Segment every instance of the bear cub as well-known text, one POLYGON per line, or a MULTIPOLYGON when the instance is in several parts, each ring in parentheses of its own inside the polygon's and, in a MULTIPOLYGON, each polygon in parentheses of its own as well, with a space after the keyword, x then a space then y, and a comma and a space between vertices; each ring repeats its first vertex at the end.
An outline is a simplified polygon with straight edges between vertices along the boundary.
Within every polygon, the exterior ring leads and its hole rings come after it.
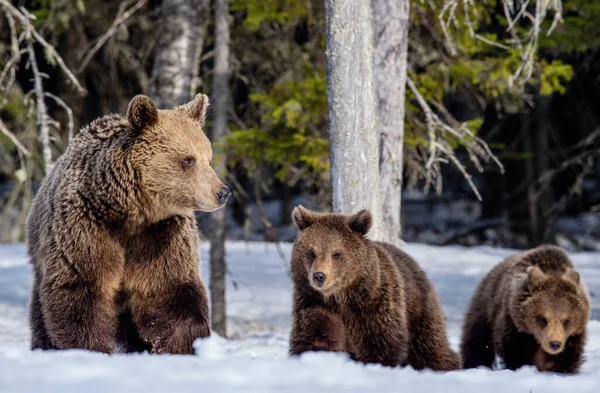
POLYGON ((84 349, 106 353, 144 351, 155 353, 192 353, 194 339, 210 335, 208 297, 199 272, 198 235, 194 211, 212 211, 222 207, 231 193, 211 168, 212 148, 202 129, 208 104, 208 96, 200 94, 191 102, 171 110, 158 110, 148 97, 140 95, 131 99, 126 116, 108 115, 94 121, 74 138, 42 183, 27 219, 27 242, 34 274, 30 312, 33 349, 84 349))
POLYGON ((292 213, 293 219, 300 232, 293 247, 291 263, 293 286, 293 313, 289 353, 295 355, 308 351, 336 351, 349 353, 352 359, 366 363, 377 363, 387 366, 411 366, 416 369, 451 370, 461 368, 460 357, 451 350, 447 341, 444 316, 435 291, 425 274, 411 257, 392 245, 369 240, 366 236, 372 224, 371 214, 366 209, 352 215, 314 213, 298 205, 292 213))
POLYGON ((586 334, 586 326, 590 316, 590 296, 579 274, 565 252, 556 246, 544 245, 513 256, 495 266, 479 285, 469 307, 465 320, 461 348, 465 368, 475 368, 479 366, 492 367, 496 354, 502 359, 506 368, 513 370, 526 365, 534 365, 540 371, 563 373, 577 373, 582 363, 586 334))

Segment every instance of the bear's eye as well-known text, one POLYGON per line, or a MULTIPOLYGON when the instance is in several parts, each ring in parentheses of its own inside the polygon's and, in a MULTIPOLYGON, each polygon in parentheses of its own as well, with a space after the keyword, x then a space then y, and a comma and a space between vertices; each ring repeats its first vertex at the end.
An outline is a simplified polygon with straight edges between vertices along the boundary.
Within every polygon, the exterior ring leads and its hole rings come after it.
POLYGON ((309 258, 314 260, 316 257, 316 255, 314 251, 310 251, 308 254, 309 258))
POLYGON ((537 319, 540 326, 545 327, 547 324, 547 319, 544 317, 538 317, 537 319))
POLYGON ((338 259, 342 258, 341 257, 341 254, 339 252, 335 252, 337 253, 334 253, 332 257, 337 260, 338 259))
POLYGON ((563 326, 566 327, 568 326, 570 322, 569 319, 567 319, 563 322, 563 326))
POLYGON ((192 157, 186 157, 186 158, 182 160, 181 164, 184 169, 188 169, 194 166, 196 162, 196 160, 192 157))

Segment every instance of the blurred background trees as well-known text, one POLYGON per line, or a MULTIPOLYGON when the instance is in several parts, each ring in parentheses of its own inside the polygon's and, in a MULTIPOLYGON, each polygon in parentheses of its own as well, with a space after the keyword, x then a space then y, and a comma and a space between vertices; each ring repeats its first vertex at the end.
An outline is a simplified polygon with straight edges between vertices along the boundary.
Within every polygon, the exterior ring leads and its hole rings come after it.
MULTIPOLYGON (((600 2, 583 0, 543 1, 498 0, 412 0, 409 7, 403 152, 394 152, 403 162, 402 240, 434 243, 489 244, 523 248, 546 241, 581 249, 599 248, 600 233, 600 85, 600 2), (541 16, 541 3, 551 7, 541 16)), ((70 134, 95 118, 111 112, 124 112, 130 97, 141 92, 153 96, 164 108, 173 106, 198 92, 206 93, 214 100, 217 92, 216 1, 102 0, 0 0, 0 241, 23 241, 23 223, 31 200, 48 165, 66 148, 70 134)), ((230 0, 229 5, 230 24, 228 96, 226 102, 226 135, 221 138, 214 105, 206 129, 218 151, 226 155, 227 180, 236 194, 225 213, 225 228, 228 238, 291 241, 295 233, 289 220, 292 207, 299 202, 319 210, 331 210, 331 190, 328 131, 325 9, 323 0, 230 0)), ((202 215, 201 226, 211 234, 210 215, 202 215)), ((379 47, 375 14, 374 41, 379 47)))

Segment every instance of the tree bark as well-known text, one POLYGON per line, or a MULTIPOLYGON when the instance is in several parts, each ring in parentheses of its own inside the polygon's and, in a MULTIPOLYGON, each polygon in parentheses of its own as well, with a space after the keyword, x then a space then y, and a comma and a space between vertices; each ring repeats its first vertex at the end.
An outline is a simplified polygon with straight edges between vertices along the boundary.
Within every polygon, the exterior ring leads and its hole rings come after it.
MULTIPOLYGON (((549 97, 541 96, 536 99, 537 133, 536 149, 537 167, 537 176, 538 178, 548 171, 551 167, 550 160, 550 153, 549 134, 553 131, 548 119, 550 99, 549 97)), ((544 179, 539 186, 538 211, 538 236, 539 242, 547 244, 556 244, 556 230, 555 221, 556 217, 550 212, 553 204, 552 192, 550 179, 544 179)))
POLYGON ((188 102, 191 97, 191 88, 194 69, 197 65, 195 61, 201 26, 199 19, 199 11, 205 0, 171 0, 163 2, 161 13, 161 25, 163 30, 159 35, 152 75, 152 89, 151 94, 158 108, 171 108, 188 102))
MULTIPOLYGON (((531 156, 526 159, 525 166, 525 180, 527 187, 527 205, 529 233, 529 241, 530 247, 535 247, 540 244, 539 228, 538 203, 536 183, 536 170, 534 161, 535 157, 531 156)), ((526 153, 534 154, 535 150, 533 144, 533 129, 530 125, 530 121, 525 120, 523 125, 524 139, 524 149, 526 153)))
MULTIPOLYGON (((230 26, 229 4, 228 0, 216 0, 215 5, 215 58, 213 82, 213 95, 212 99, 214 114, 213 132, 212 136, 213 142, 220 142, 228 132, 228 121, 227 117, 229 101, 229 60, 230 26)), ((224 207, 212 214, 212 232, 210 255, 210 272, 211 310, 212 328, 217 334, 226 337, 226 309, 225 286, 226 273, 225 250, 225 237, 226 211, 224 207)), ((215 171, 223 179, 226 174, 226 156, 224 151, 219 148, 215 150, 213 162, 215 171)))
POLYGON ((381 240, 398 246, 401 239, 401 200, 403 165, 403 147, 405 104, 405 94, 407 71, 407 59, 409 11, 409 0, 372 0, 373 16, 373 30, 375 46, 374 64, 375 86, 377 101, 377 124, 380 131, 380 149, 379 178, 383 213, 382 217, 381 240))
POLYGON ((202 79, 200 76, 200 65, 203 53, 204 45, 207 36, 210 19, 210 0, 196 0, 200 2, 200 6, 198 14, 199 21, 198 30, 198 38, 196 46, 196 50, 194 56, 194 65, 191 82, 190 92, 191 97, 194 97, 198 92, 202 84, 202 79))
POLYGON ((376 128, 375 107, 375 95, 373 69, 372 10, 369 1, 343 0, 325 0, 326 26, 327 78, 331 174, 333 212, 349 214, 366 208, 373 214, 373 226, 370 233, 370 238, 380 240, 381 208, 379 189, 379 133, 376 128))

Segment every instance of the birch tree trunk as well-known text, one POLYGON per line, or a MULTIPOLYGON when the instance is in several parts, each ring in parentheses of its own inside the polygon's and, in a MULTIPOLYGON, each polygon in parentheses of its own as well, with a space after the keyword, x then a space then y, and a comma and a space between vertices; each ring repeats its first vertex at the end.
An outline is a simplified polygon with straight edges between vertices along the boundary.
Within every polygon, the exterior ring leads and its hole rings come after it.
MULTIPOLYGON (((212 138, 213 142, 221 142, 228 132, 227 116, 229 104, 229 55, 230 31, 229 0, 216 0, 215 5, 215 58, 213 82, 213 93, 212 102, 214 113, 213 133, 212 138)), ((224 208, 212 213, 212 233, 210 253, 210 265, 211 317, 213 330, 218 334, 224 337, 226 336, 226 306, 225 289, 226 283, 225 238, 226 210, 224 208)), ((213 162, 215 171, 223 179, 226 174, 226 155, 222 149, 215 149, 213 162)))
POLYGON ((201 25, 199 19, 199 12, 206 0, 171 0, 163 1, 160 22, 162 29, 157 45, 156 54, 152 72, 152 89, 151 94, 156 105, 160 108, 171 108, 188 102, 191 98, 191 87, 194 70, 197 65, 195 56, 200 39, 201 25))
POLYGON ((379 176, 382 205, 382 219, 381 240, 396 245, 400 245, 401 237, 401 200, 403 165, 403 148, 405 105, 405 93, 407 70, 408 24, 409 12, 409 0, 372 0, 373 18, 373 30, 375 47, 374 62, 375 88, 377 100, 377 123, 380 133, 380 151, 379 176))
POLYGON ((369 209, 373 216, 373 226, 370 233, 370 238, 380 240, 381 208, 379 192, 379 133, 376 128, 373 65, 372 16, 371 7, 369 1, 343 0, 325 0, 327 69, 330 155, 333 212, 349 214, 362 209, 369 209))

